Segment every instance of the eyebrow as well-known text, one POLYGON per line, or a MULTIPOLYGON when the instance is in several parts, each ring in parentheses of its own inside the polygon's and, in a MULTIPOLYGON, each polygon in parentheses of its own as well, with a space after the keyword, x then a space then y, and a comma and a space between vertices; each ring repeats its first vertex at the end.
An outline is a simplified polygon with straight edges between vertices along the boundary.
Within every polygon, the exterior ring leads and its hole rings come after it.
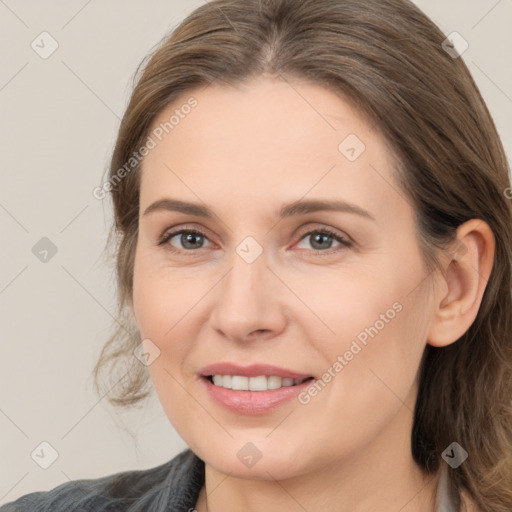
MULTIPOLYGON (((371 213, 357 205, 341 200, 298 200, 282 206, 279 212, 279 219, 282 219, 294 216, 303 215, 320 211, 332 211, 349 213, 357 215, 370 220, 376 221, 376 219, 371 213)), ((160 211, 174 211, 205 218, 211 218, 215 217, 212 211, 207 207, 197 203, 187 202, 170 198, 165 198, 156 201, 146 208, 143 215, 147 215, 153 212, 160 211)))

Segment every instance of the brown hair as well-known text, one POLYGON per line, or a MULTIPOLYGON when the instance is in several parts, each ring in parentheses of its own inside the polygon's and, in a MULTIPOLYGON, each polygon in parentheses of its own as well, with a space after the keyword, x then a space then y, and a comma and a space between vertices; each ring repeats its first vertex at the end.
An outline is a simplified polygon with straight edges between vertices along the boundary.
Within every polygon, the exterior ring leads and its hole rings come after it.
POLYGON ((446 36, 409 0, 213 0, 191 13, 138 67, 133 93, 122 121, 110 166, 109 179, 115 219, 107 246, 115 245, 120 324, 104 347, 94 371, 96 389, 100 391, 99 376, 105 372, 113 384, 121 374, 109 371, 125 361, 123 386, 106 386, 110 403, 122 406, 135 405, 151 391, 147 370, 132 354, 140 339, 126 306, 132 295, 134 256, 137 239, 139 207, 139 163, 120 177, 119 171, 145 142, 153 121, 168 104, 185 92, 211 84, 235 85, 265 74, 279 78, 306 80, 344 94, 359 111, 372 119, 398 157, 397 179, 414 208, 420 245, 428 270, 439 269, 439 253, 448 249, 455 240, 457 227, 471 218, 483 219, 492 229, 496 242, 494 265, 475 322, 457 342, 443 348, 426 346, 419 373, 419 391, 415 408, 411 447, 414 459, 429 474, 439 469, 441 453, 455 440, 470 454, 462 465, 448 473, 453 491, 466 492, 484 512, 510 512, 512 508, 512 233, 512 208, 505 195, 510 186, 508 162, 491 116, 463 60, 449 55, 441 45, 446 36))

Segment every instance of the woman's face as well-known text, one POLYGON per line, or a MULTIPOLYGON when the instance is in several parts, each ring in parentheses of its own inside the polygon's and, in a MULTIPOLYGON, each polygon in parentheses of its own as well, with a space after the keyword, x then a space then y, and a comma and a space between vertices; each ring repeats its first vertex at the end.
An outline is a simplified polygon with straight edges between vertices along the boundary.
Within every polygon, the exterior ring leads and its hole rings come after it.
MULTIPOLYGON (((357 456, 370 458, 387 447, 400 445, 405 455, 409 447, 416 391, 415 379, 432 320, 428 273, 423 265, 415 235, 413 210, 393 179, 394 160, 380 135, 346 102, 320 86, 262 78, 238 89, 213 85, 184 95, 163 111, 154 124, 152 139, 156 144, 144 158, 141 181, 139 232, 135 259, 133 309, 140 333, 150 356, 149 372, 166 415, 187 444, 209 465, 223 472, 253 478, 287 478, 357 456), (230 390, 213 384, 201 374, 238 375, 230 385, 278 386, 287 371, 314 378, 300 385, 265 391, 230 390), (208 217, 190 209, 173 210, 171 201, 190 203, 209 212, 208 217), (204 369, 216 363, 229 363, 243 368, 204 369), (324 202, 344 203, 340 209, 316 208, 324 202), (254 369, 253 374, 244 370, 255 364, 279 367, 254 369), (269 379, 248 379, 252 375, 274 376, 269 379), (193 234, 172 234, 186 228, 193 234)), ((230 377, 216 377, 216 382, 229 385, 230 377)))

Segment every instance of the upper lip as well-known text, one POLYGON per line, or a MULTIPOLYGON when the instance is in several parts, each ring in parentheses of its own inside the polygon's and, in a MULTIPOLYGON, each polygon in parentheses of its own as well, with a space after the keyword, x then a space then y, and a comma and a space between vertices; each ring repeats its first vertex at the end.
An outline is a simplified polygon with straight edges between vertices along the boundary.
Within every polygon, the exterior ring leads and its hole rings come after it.
POLYGON ((209 365, 201 369, 199 373, 203 376, 220 375, 232 375, 252 377, 261 376, 278 376, 284 378, 301 379, 311 377, 312 375, 297 372, 287 369, 268 364, 254 364, 247 366, 241 366, 233 363, 225 362, 221 362, 215 364, 209 365))

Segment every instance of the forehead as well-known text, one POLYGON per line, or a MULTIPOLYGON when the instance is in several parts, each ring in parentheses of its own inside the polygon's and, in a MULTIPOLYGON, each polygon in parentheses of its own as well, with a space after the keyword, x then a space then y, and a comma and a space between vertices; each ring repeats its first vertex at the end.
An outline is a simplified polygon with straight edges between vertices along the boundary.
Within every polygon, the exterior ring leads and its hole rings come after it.
POLYGON ((283 202, 296 200, 306 194, 350 198, 375 209, 389 209, 389 202, 399 200, 392 175, 395 162, 390 150, 378 132, 342 97, 318 85, 263 78, 238 87, 212 85, 183 94, 162 111, 152 124, 151 135, 156 145, 143 160, 141 187, 141 207, 167 193, 196 201, 206 195, 248 208, 250 199, 283 202))

